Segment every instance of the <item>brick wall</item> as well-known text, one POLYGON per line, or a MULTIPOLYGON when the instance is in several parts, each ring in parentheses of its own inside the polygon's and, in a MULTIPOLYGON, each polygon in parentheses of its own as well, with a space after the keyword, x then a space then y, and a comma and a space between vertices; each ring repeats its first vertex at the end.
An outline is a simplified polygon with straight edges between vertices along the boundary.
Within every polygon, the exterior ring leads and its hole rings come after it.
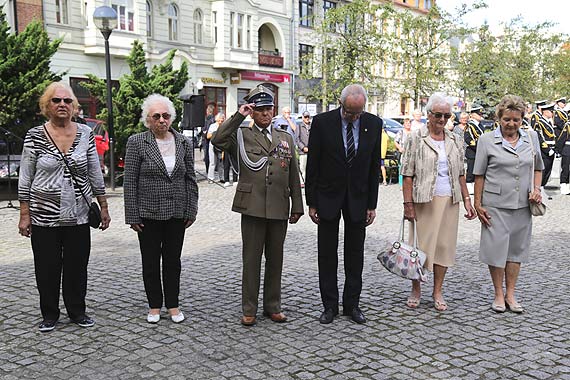
POLYGON ((16 4, 17 8, 17 16, 18 32, 22 32, 28 24, 34 20, 43 20, 42 0, 17 0, 16 4))

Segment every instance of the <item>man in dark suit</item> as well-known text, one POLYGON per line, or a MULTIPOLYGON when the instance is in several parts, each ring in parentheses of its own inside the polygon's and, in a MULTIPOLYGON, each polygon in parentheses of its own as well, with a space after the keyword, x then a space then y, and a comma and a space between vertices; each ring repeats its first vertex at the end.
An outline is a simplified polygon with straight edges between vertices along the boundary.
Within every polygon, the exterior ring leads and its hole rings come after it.
POLYGON ((349 85, 342 90, 340 101, 340 108, 314 116, 309 141, 306 185, 306 198, 311 219, 318 225, 318 250, 319 284, 324 310, 319 321, 324 324, 331 323, 338 312, 339 295, 337 281, 339 224, 341 213, 345 224, 344 249, 345 282, 343 294, 343 315, 350 316, 356 323, 365 323, 366 319, 359 307, 359 300, 362 287, 362 278, 365 232, 365 227, 373 223, 375 218, 378 194, 382 119, 363 111, 367 101, 366 89, 359 85, 349 85))
POLYGON ((245 99, 248 103, 241 106, 239 111, 221 125, 211 140, 214 145, 235 157, 239 157, 239 179, 233 204, 232 210, 242 214, 241 224, 243 249, 242 302, 243 315, 241 321, 243 325, 250 326, 256 323, 262 257, 265 252, 265 269, 263 302, 264 314, 275 322, 285 322, 287 318, 281 309, 281 280, 283 257, 283 247, 287 229, 287 221, 292 224, 297 222, 303 213, 301 189, 294 142, 292 136, 283 130, 270 127, 273 114, 273 93, 261 85, 250 92, 245 99), (247 115, 252 115, 254 125, 240 126, 247 115))

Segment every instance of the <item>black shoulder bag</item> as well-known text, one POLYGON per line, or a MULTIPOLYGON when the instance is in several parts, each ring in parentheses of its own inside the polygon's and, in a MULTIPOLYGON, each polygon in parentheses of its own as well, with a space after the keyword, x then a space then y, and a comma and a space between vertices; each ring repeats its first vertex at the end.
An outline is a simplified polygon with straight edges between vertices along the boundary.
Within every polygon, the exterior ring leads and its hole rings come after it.
POLYGON ((96 202, 90 202, 80 186, 64 155, 59 148, 49 133, 46 126, 44 124, 44 129, 47 135, 60 154, 69 172, 72 177, 74 182, 74 186, 79 189, 85 202, 89 205, 88 223, 91 227, 96 229, 99 228, 102 222, 101 212, 99 206, 96 202))

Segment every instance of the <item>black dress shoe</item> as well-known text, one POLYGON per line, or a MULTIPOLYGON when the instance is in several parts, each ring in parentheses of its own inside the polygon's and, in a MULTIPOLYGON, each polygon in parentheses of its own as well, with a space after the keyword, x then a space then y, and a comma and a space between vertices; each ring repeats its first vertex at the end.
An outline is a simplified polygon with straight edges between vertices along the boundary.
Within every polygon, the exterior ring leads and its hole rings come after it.
POLYGON ((335 316, 338 315, 338 312, 337 312, 331 308, 327 308, 321 315, 319 319, 319 322, 322 324, 329 324, 333 321, 335 316))
POLYGON ((346 316, 350 316, 353 321, 359 324, 363 324, 366 323, 366 319, 364 315, 361 310, 357 307, 356 307, 349 310, 343 310, 343 315, 346 316))

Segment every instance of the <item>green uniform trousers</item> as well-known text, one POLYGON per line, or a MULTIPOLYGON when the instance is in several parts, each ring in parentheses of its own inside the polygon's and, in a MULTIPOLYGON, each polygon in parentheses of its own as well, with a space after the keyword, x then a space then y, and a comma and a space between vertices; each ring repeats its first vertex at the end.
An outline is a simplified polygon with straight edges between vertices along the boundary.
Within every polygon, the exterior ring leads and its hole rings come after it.
POLYGON ((265 251, 265 268, 263 298, 263 308, 266 313, 281 313, 281 278, 283 262, 283 246, 287 229, 287 220, 279 220, 254 217, 242 214, 241 224, 243 249, 242 254, 243 263, 242 286, 242 303, 243 315, 250 316, 256 316, 259 293, 262 255, 265 251))

